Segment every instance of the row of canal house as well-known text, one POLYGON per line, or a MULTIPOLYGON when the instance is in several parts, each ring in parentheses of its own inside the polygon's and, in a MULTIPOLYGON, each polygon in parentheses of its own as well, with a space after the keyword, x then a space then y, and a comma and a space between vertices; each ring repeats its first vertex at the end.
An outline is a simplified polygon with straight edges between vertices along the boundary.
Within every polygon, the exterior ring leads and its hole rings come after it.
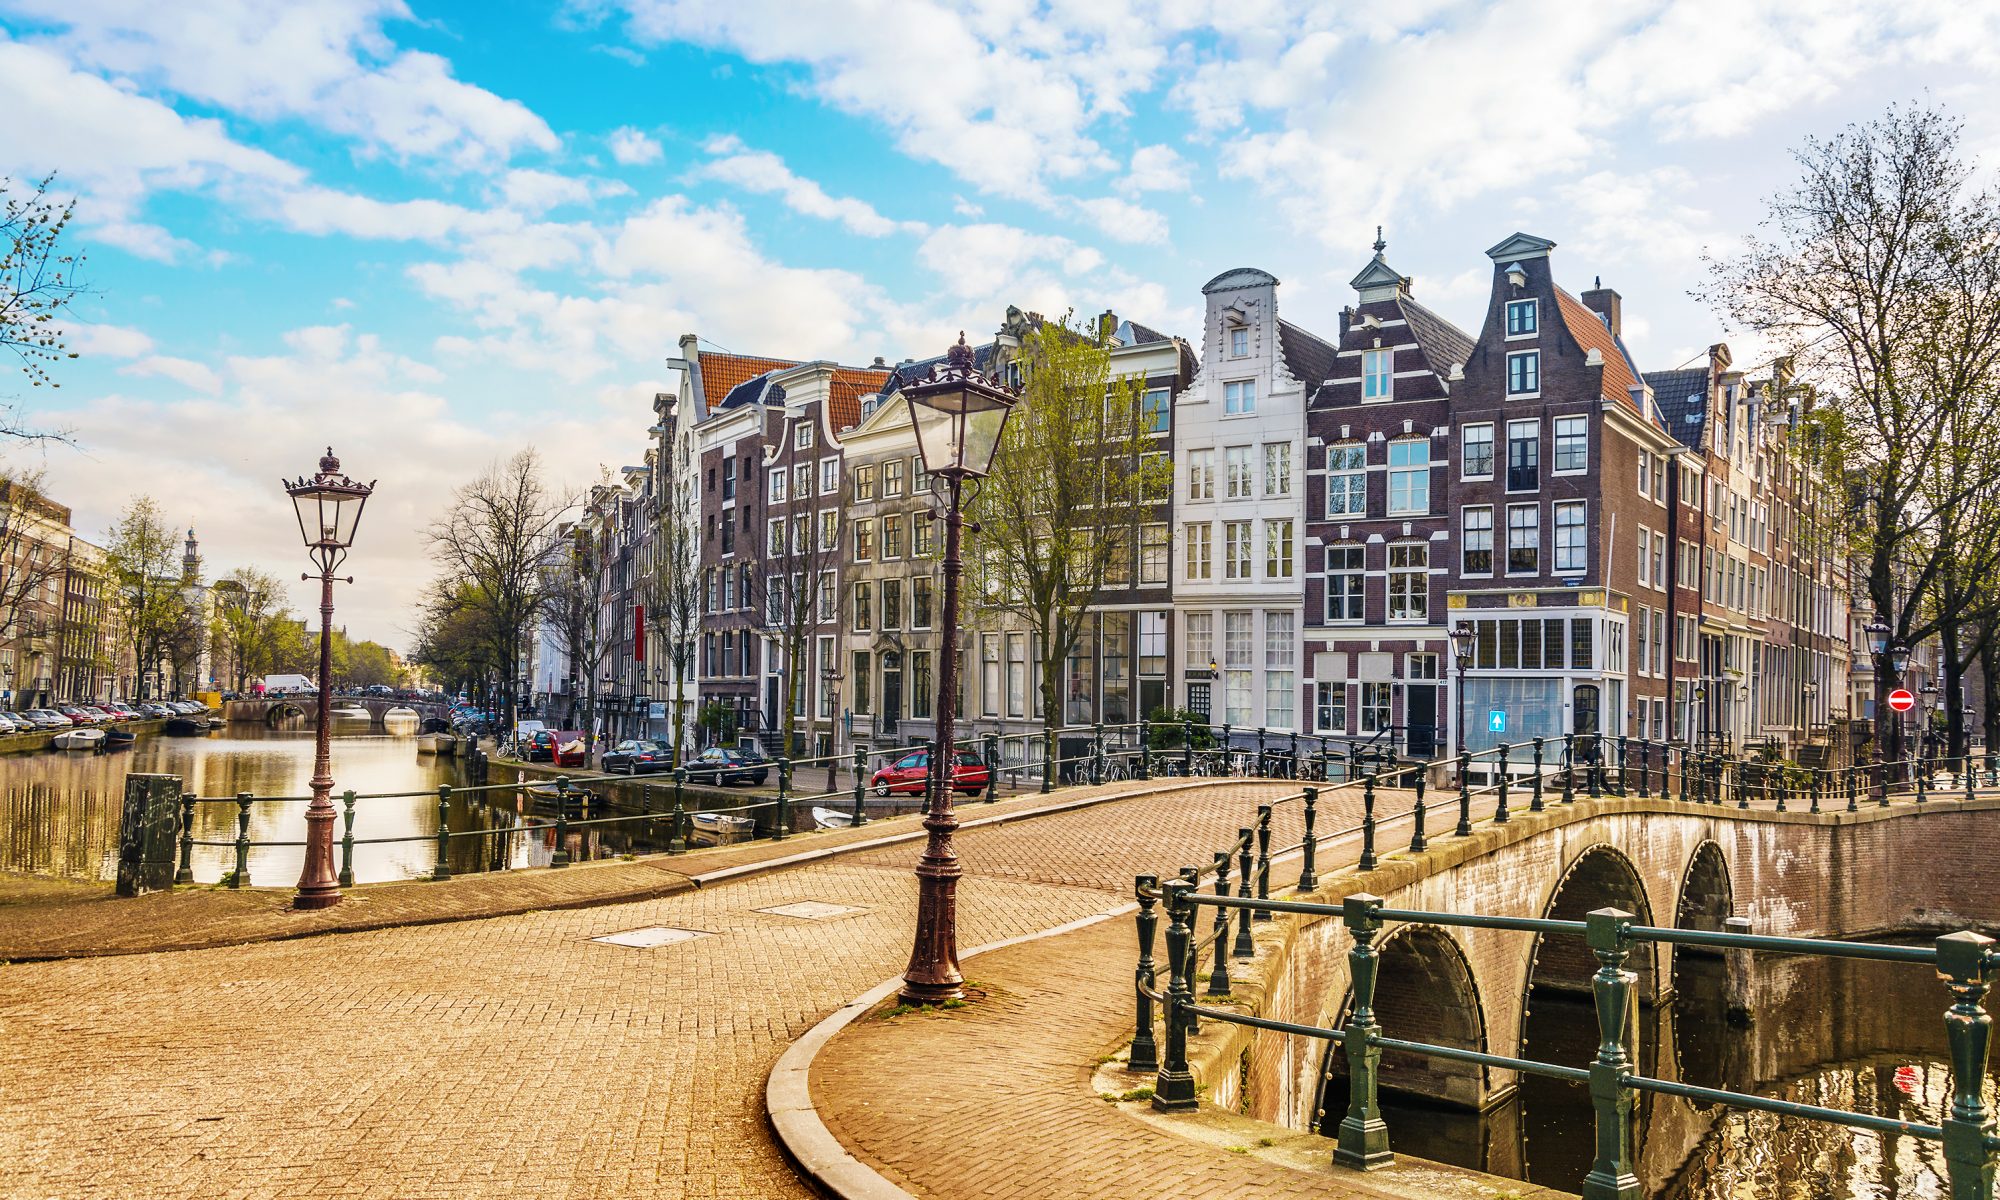
MULTIPOLYGON (((1118 373, 1146 379, 1148 430, 1175 467, 1173 494, 1134 513, 1126 563, 1106 590, 1060 681, 1065 724, 1123 723, 1162 708, 1186 708, 1233 727, 1374 738, 1417 757, 1454 747, 1461 700, 1470 749, 1592 730, 1650 738, 1804 739, 1847 712, 1849 615, 1845 568, 1819 528, 1820 483, 1797 469, 1789 448, 1801 405, 1780 364, 1767 379, 1734 370, 1726 346, 1712 347, 1703 366, 1643 374, 1622 340, 1620 295, 1599 285, 1574 296, 1555 281, 1551 241, 1518 233, 1488 251, 1493 279, 1482 325, 1470 334, 1419 303, 1378 242, 1329 338, 1280 317, 1278 279, 1258 269, 1232 269, 1206 284, 1201 345, 1107 314, 1100 322, 1118 373), (1463 620, 1477 635, 1461 698, 1449 630, 1463 620)), ((772 750, 787 701, 814 752, 905 746, 929 736, 939 656, 938 528, 899 387, 924 375, 934 359, 858 367, 716 353, 683 338, 680 389, 661 409, 659 460, 677 459, 700 535, 704 615, 694 683, 700 701, 729 707, 742 734, 772 750)), ((1042 725, 1039 655, 1029 631, 967 607, 958 711, 973 733, 1033 733, 1042 725)), ((1032 316, 1013 309, 974 353, 981 369, 1007 377, 1032 316)))

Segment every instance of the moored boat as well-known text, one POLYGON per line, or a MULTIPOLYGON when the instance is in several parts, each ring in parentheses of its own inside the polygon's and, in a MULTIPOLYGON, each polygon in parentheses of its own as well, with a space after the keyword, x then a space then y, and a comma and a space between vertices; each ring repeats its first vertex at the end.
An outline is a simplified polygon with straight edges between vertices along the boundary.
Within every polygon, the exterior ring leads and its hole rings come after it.
POLYGON ((100 747, 106 738, 102 730, 91 728, 78 728, 65 731, 54 736, 50 742, 53 747, 60 750, 94 750, 100 747))
POLYGON ((114 727, 104 731, 104 749, 116 749, 129 747, 136 742, 136 733, 128 728, 114 727))
POLYGON ((843 811, 814 805, 811 811, 817 828, 828 829, 848 828, 854 825, 854 814, 850 811, 843 811))
POLYGON ((729 844, 749 839, 755 835, 755 822, 751 818, 735 814, 715 812, 697 812, 690 815, 693 840, 706 844, 729 844))
POLYGON ((554 782, 542 782, 527 786, 525 793, 533 806, 552 810, 562 806, 569 812, 577 812, 587 808, 596 801, 597 797, 587 789, 576 787, 561 790, 554 782))
POLYGON ((209 731, 210 726, 207 717, 178 716, 168 720, 163 728, 167 735, 184 737, 197 736, 205 736, 209 731))

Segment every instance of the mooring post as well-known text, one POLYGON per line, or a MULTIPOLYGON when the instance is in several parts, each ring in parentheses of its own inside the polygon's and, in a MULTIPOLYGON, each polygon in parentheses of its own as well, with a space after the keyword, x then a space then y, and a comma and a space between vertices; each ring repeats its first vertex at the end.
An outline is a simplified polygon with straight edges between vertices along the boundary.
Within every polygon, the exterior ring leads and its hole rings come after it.
POLYGON ((557 780, 557 810, 555 828, 555 847, 549 863, 550 868, 561 868, 570 865, 571 857, 568 851, 567 824, 569 805, 569 780, 567 776, 559 776, 557 780))
POLYGON ((1377 865, 1377 857, 1375 847, 1375 791, 1379 772, 1372 772, 1363 779, 1363 793, 1362 846, 1358 863, 1358 869, 1365 871, 1374 869, 1377 865))
POLYGON ((1533 772, 1531 788, 1530 812, 1541 812, 1545 810, 1543 769, 1544 765, 1544 737, 1537 736, 1532 739, 1533 752, 1532 761, 1533 772))
MULTIPOLYGON (((775 819, 772 840, 783 840, 787 837, 790 820, 790 790, 791 762, 785 757, 780 755, 776 763, 778 782, 775 819)), ((955 761, 955 754, 952 763, 946 766, 947 787, 951 786, 951 778, 955 761)))
POLYGON ((1157 1111, 1192 1110, 1198 1103, 1195 1085, 1186 1057, 1186 1041, 1193 1000, 1189 965, 1192 941, 1188 895, 1191 885, 1184 879, 1167 880, 1162 886, 1169 923, 1165 935, 1169 974, 1169 986, 1165 1008, 1165 1052, 1157 1072, 1152 1104, 1157 1111))
POLYGON ((236 797, 238 808, 238 831, 235 843, 235 870, 228 885, 232 888, 250 887, 249 854, 250 846, 249 829, 252 799, 252 793, 239 792, 236 797))
POLYGON ((1380 1115, 1377 1098, 1381 1048, 1374 1042, 1381 1032, 1373 1009, 1380 955, 1373 945, 1383 926, 1378 912, 1384 902, 1378 897, 1364 893, 1343 898, 1343 921, 1353 941, 1349 954, 1352 1007, 1342 1043, 1349 1067, 1349 1108, 1338 1129, 1335 1163, 1366 1171, 1387 1166, 1393 1161, 1386 1125, 1380 1115))
MULTIPOLYGON (((181 806, 179 863, 173 883, 190 883, 194 881, 192 869, 193 831, 197 796, 191 792, 182 793, 181 806)), ((344 881, 342 886, 348 886, 344 881)))
POLYGON ((1467 837, 1472 834, 1471 805, 1469 779, 1470 753, 1462 750, 1459 756, 1459 784, 1458 788, 1459 818, 1455 832, 1456 836, 1467 837))
POLYGON ((865 792, 863 779, 865 768, 865 751, 858 746, 852 753, 852 824, 857 827, 866 823, 864 807, 865 792))
POLYGON ((1564 766, 1561 802, 1566 805, 1575 803, 1574 781, 1576 762, 1574 754, 1575 744, 1574 734, 1564 734, 1563 762, 1564 766))
POLYGON ((1418 770, 1415 782, 1415 799, 1412 812, 1413 816, 1413 832, 1409 847, 1411 853, 1422 853, 1427 847, 1425 828, 1427 809, 1425 798, 1427 779, 1426 772, 1418 770))
POLYGON ((1136 1072, 1155 1072, 1159 1069, 1158 1050, 1153 1031, 1153 1003, 1149 993, 1155 986, 1155 968, 1152 956, 1157 918, 1154 910, 1158 895, 1159 879, 1152 875, 1138 875, 1135 881, 1135 896, 1138 904, 1137 927, 1139 954, 1135 975, 1135 1035, 1131 1045, 1127 1069, 1136 1072))
POLYGON ((1603 908, 1586 913, 1586 942, 1600 964, 1591 982, 1601 1042, 1590 1070, 1589 1088, 1595 1113, 1596 1147, 1593 1165, 1582 1184, 1582 1200, 1641 1200, 1642 1190, 1632 1168, 1634 1138, 1632 1120, 1634 1097, 1620 1082, 1632 1065, 1629 1042, 1632 1023, 1634 973, 1625 968, 1630 949, 1626 932, 1633 915, 1615 908, 1603 908))

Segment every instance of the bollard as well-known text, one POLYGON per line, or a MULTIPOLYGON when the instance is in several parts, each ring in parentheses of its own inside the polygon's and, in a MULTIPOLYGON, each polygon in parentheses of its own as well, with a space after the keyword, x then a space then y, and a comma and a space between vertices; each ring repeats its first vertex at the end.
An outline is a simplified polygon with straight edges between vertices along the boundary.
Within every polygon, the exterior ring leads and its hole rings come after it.
POLYGON ((1140 732, 1140 754, 1138 772, 1138 778, 1143 781, 1151 780, 1152 776, 1152 748, 1150 742, 1150 726, 1142 722, 1139 728, 1140 732))
POLYGON ((1041 794, 1049 794, 1053 787, 1054 773, 1057 769, 1055 736, 1053 731, 1045 730, 1043 734, 1044 746, 1043 766, 1040 790, 1041 794))
POLYGON ((1858 786, 1856 772, 1857 768, 1851 764, 1846 770, 1846 787, 1847 799, 1846 812, 1858 812, 1858 786))
POLYGON ((567 817, 569 805, 568 797, 569 781, 567 776, 559 776, 557 782, 557 811, 555 829, 555 847, 549 864, 550 868, 561 868, 570 865, 571 860, 567 847, 567 817))
POLYGON ((436 846, 434 870, 431 879, 435 881, 449 880, 451 876, 448 863, 449 829, 449 805, 450 785, 438 785, 436 846))
POLYGON ((1165 1052, 1158 1069, 1152 1101, 1154 1109, 1162 1111, 1189 1110, 1198 1105, 1195 1083, 1186 1059, 1187 1018, 1193 1006, 1191 979, 1188 970, 1192 939, 1189 921, 1188 882, 1184 879, 1168 880, 1162 887, 1169 924, 1165 936, 1170 981, 1165 1006, 1165 1052))
POLYGON ((1472 833, 1471 810, 1469 779, 1470 752, 1461 751, 1459 758, 1459 818, 1455 833, 1458 837, 1468 837, 1472 833))
MULTIPOLYGON (((1779 774, 1776 779, 1776 811, 1781 812, 1787 811, 1787 800, 1788 796, 1787 779, 1783 774, 1779 774)), ((1772 789, 1772 781, 1768 771, 1765 780, 1765 789, 1768 793, 1772 789)))
POLYGON ((1302 847, 1302 863, 1301 872, 1296 890, 1300 892, 1310 892, 1316 889, 1317 884, 1315 867, 1316 841, 1315 827, 1318 789, 1312 786, 1303 788, 1304 817, 1304 833, 1302 847))
POLYGON ((1821 795, 1823 788, 1824 768, 1810 768, 1811 773, 1809 786, 1810 792, 1810 802, 1809 811, 1814 814, 1821 812, 1821 795))
POLYGON ((1608 907, 1586 913, 1587 943, 1600 965, 1591 982, 1600 1036, 1599 1052, 1590 1067, 1589 1089, 1596 1115, 1596 1156, 1581 1189, 1582 1200, 1638 1200, 1643 1193, 1632 1169, 1634 1096, 1621 1085, 1621 1079, 1632 1067, 1629 1043, 1633 1020, 1632 991, 1636 976, 1626 968, 1629 947, 1625 930, 1633 919, 1630 913, 1608 907))
POLYGON ((1388 1166, 1394 1160, 1388 1145, 1388 1131, 1379 1111, 1377 1096, 1381 1049, 1374 1041, 1381 1033, 1372 1010, 1380 955, 1373 945, 1383 926, 1377 912, 1382 906, 1381 898, 1365 893, 1343 898, 1343 921, 1354 943, 1349 953, 1352 1007, 1341 1044, 1349 1065, 1350 1104, 1337 1132, 1336 1163, 1367 1171, 1388 1166))
POLYGON ((1602 798, 1604 781, 1603 742, 1602 735, 1594 733, 1589 735, 1590 741, 1591 761, 1586 773, 1588 781, 1588 794, 1593 799, 1602 798))
POLYGON ((2000 754, 1990 751, 1986 755, 1986 761, 1989 787, 2000 787, 2000 754))
MULTIPOLYGON (((1252 850, 1254 830, 1250 828, 1239 829, 1236 896, 1240 899, 1249 899, 1252 894, 1252 850)), ((1253 913, 1247 908, 1237 909, 1237 936, 1232 952, 1236 958, 1254 958, 1254 947, 1250 931, 1253 913)))
POLYGON ((193 883, 192 861, 193 843, 193 831, 196 803, 195 793, 189 792, 181 796, 180 855, 178 868, 174 877, 174 883, 193 883))
POLYGON ((1232 775, 1233 740, 1232 727, 1230 723, 1224 722, 1219 743, 1219 749, 1218 760, 1220 768, 1219 773, 1224 776, 1232 775))
MULTIPOLYGON (((1214 963, 1206 990, 1208 995, 1227 995, 1232 988, 1228 970, 1228 962, 1231 951, 1228 908, 1217 905, 1213 927, 1214 963)), ((1215 895, 1221 897, 1229 896, 1228 880, 1231 867, 1231 854, 1225 850, 1214 855, 1215 879, 1215 895)))
POLYGON ((1544 737, 1537 736, 1532 739, 1533 749, 1532 765, 1533 769, 1530 804, 1530 812, 1541 812, 1545 810, 1543 769, 1544 763, 1544 737))
POLYGON ((1970 931, 1946 935, 1936 940, 1937 969, 1955 1000, 1944 1016, 1952 1063, 1952 1103, 1943 1125, 1943 1150, 1953 1200, 1992 1197, 1996 1163, 1994 1118, 1983 1102, 1982 1089, 1987 1074, 1992 1022, 1981 1003, 1990 986, 1993 967, 1993 940, 1970 931))
POLYGON ((1371 773, 1363 780, 1363 793, 1362 846, 1357 866, 1362 871, 1373 870, 1378 864, 1375 846, 1376 823, 1375 818, 1375 791, 1379 773, 1371 773))
POLYGON ((238 832, 235 844, 235 870, 228 885, 232 888, 250 887, 249 858, 250 841, 249 830, 252 797, 250 793, 240 791, 236 797, 238 808, 238 832))
POLYGON ((864 808, 865 791, 863 781, 865 766, 865 751, 858 747, 853 751, 852 784, 852 824, 857 827, 866 823, 864 808))
POLYGON ((674 783, 671 824, 668 847, 669 853, 683 853, 686 849, 684 794, 686 769, 678 766, 674 771, 674 783))
POLYGON ((1566 805, 1575 803, 1574 785, 1575 763, 1573 734, 1565 734, 1562 758, 1564 766, 1561 802, 1566 805))
MULTIPOLYGON (((1258 807, 1257 836, 1258 849, 1256 870, 1257 876, 1256 898, 1267 901, 1270 897, 1269 885, 1273 806, 1269 804, 1263 804, 1258 807)), ((1274 919, 1271 913, 1259 910, 1253 914, 1253 919, 1260 921, 1270 921, 1274 919)))
POLYGON ((776 802, 776 812, 772 840, 785 840, 790 819, 789 802, 791 764, 786 757, 780 756, 776 763, 778 778, 778 790, 776 802))
POLYGON ((1964 798, 1968 801, 1975 799, 1975 770, 1973 760, 1969 752, 1964 759, 1963 767, 1964 785, 1964 798))
POLYGON ((1505 824, 1510 822, 1509 805, 1509 795, 1510 779, 1508 768, 1508 757, 1510 746, 1501 742, 1497 747, 1496 761, 1498 779, 1496 795, 1497 799, 1494 820, 1496 824, 1505 824))
POLYGON ((1159 883, 1157 876, 1139 874, 1135 881, 1135 896, 1139 907, 1136 918, 1139 954, 1135 975, 1135 1034, 1131 1046, 1126 1069, 1137 1072, 1153 1072, 1159 1070, 1158 1049, 1154 1038, 1152 999, 1148 993, 1155 988, 1155 969, 1152 956, 1157 918, 1154 911, 1159 883))
MULTIPOLYGON (((1733 1021, 1748 1022, 1753 1016, 1754 951, 1741 947, 1731 947, 1724 950, 1725 970, 1725 1003, 1727 1016, 1733 1021)), ((1739 935, 1749 935, 1752 931, 1751 922, 1747 917, 1731 916, 1724 919, 1724 932, 1739 935)))
POLYGON ((1257 763, 1255 774, 1260 777, 1268 777, 1270 773, 1267 756, 1266 739, 1266 729, 1260 725, 1256 731, 1257 763))
POLYGON ((1427 811, 1425 797, 1427 778, 1426 772, 1420 769, 1417 774, 1415 784, 1415 799, 1412 812, 1413 818, 1413 832, 1409 847, 1411 853, 1422 853, 1427 847, 1425 824, 1427 811))

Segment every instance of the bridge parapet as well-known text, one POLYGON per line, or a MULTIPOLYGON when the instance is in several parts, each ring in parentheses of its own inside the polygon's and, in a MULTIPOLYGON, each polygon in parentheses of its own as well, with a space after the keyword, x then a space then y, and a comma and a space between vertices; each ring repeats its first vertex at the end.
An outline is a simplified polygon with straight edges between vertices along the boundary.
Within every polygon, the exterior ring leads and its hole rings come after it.
MULTIPOLYGON (((223 702, 223 719, 228 722, 259 722, 270 724, 290 713, 309 718, 314 715, 317 696, 307 695, 228 700, 223 702)), ((335 707, 359 707, 367 710, 372 724, 381 725, 387 712, 399 708, 411 709, 417 713, 420 719, 441 718, 449 714, 448 706, 429 702, 413 702, 390 699, 354 697, 335 697, 335 707)))

